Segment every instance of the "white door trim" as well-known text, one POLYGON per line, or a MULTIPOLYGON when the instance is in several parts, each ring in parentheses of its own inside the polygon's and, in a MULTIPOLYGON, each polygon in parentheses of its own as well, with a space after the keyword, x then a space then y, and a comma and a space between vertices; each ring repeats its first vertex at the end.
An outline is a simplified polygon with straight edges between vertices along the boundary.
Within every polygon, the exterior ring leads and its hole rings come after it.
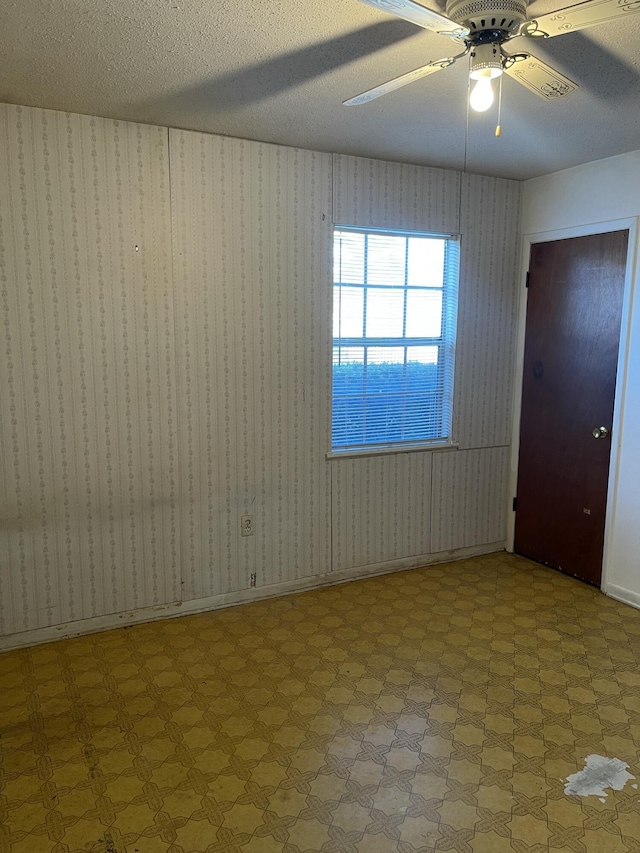
POLYGON ((515 514, 512 503, 517 491, 520 423, 527 302, 528 292, 525 286, 532 244, 576 237, 594 235, 628 229, 629 235, 621 325, 614 407, 611 451, 608 487, 601 589, 605 592, 608 569, 609 541, 614 518, 619 470, 619 446, 626 388, 628 355, 631 325, 635 260, 638 249, 638 218, 626 218, 597 223, 591 223, 546 232, 528 233, 523 236, 520 265, 517 327, 513 382, 512 434, 507 515, 507 551, 514 552, 515 514))

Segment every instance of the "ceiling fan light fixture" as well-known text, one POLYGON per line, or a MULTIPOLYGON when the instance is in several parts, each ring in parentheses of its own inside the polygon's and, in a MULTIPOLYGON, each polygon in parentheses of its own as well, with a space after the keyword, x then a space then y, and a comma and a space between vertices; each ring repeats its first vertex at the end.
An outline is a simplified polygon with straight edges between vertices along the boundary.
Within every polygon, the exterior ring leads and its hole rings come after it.
POLYGON ((490 108, 494 101, 494 95, 490 80, 498 78, 503 72, 503 57, 498 43, 485 43, 476 45, 471 52, 470 69, 470 79, 475 82, 470 94, 469 105, 475 112, 484 112, 490 108))
POLYGON ((499 31, 505 34, 511 34, 516 32, 525 20, 529 0, 446 0, 446 14, 453 21, 468 28, 472 35, 486 30, 499 31))
POLYGON ((479 80, 485 78, 494 79, 500 76, 503 72, 503 57, 498 43, 486 43, 484 44, 479 44, 473 47, 470 56, 470 78, 473 80, 479 80))
POLYGON ((484 112, 490 108, 494 101, 494 94, 492 89, 490 76, 483 76, 475 79, 475 84, 470 93, 469 102, 470 107, 476 112, 484 112))
POLYGON ((501 77, 503 72, 545 101, 561 99, 577 91, 579 86, 558 71, 527 52, 503 53, 503 45, 515 37, 546 38, 623 18, 640 11, 640 0, 583 0, 567 8, 546 13, 536 18, 526 18, 530 0, 444 0, 446 11, 444 15, 414 0, 361 0, 367 4, 439 35, 448 37, 464 48, 460 53, 435 60, 344 101, 345 105, 363 104, 448 67, 464 56, 471 56, 470 77, 475 83, 469 106, 477 110, 487 110, 493 100, 490 80, 501 77))

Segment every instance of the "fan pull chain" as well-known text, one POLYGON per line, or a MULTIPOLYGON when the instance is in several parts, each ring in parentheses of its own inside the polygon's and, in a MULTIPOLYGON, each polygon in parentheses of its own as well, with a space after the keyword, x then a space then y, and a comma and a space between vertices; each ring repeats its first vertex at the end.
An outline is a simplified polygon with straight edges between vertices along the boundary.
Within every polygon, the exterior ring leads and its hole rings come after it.
POLYGON ((495 131, 495 136, 500 137, 502 132, 501 127, 501 117, 502 95, 502 85, 504 74, 501 74, 499 80, 499 86, 498 109, 498 122, 495 131))
POLYGON ((467 167, 468 144, 470 115, 470 92, 471 84, 470 77, 467 77, 466 113, 465 133, 464 140, 463 173, 466 173, 467 167))

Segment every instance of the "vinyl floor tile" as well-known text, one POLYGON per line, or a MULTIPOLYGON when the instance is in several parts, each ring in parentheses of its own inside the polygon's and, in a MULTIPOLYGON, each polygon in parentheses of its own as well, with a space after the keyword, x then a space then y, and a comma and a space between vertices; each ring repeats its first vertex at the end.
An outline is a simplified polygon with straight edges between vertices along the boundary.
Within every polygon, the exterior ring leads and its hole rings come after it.
POLYGON ((564 781, 593 752, 627 761, 634 776, 640 776, 640 613, 558 573, 512 555, 498 554, 366 580, 219 611, 54 643, 0 655, 0 853, 509 853, 640 853, 640 791, 635 780, 604 798, 564 796, 564 781))

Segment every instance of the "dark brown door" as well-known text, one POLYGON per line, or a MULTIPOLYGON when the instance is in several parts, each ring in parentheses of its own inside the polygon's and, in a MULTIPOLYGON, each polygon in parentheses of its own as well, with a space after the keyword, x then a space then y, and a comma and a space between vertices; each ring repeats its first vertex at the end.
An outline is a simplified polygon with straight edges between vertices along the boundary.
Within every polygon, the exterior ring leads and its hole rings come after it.
POLYGON ((536 244, 531 249, 526 329, 515 535, 516 552, 599 586, 601 576, 613 409, 627 250, 627 230, 536 244))

